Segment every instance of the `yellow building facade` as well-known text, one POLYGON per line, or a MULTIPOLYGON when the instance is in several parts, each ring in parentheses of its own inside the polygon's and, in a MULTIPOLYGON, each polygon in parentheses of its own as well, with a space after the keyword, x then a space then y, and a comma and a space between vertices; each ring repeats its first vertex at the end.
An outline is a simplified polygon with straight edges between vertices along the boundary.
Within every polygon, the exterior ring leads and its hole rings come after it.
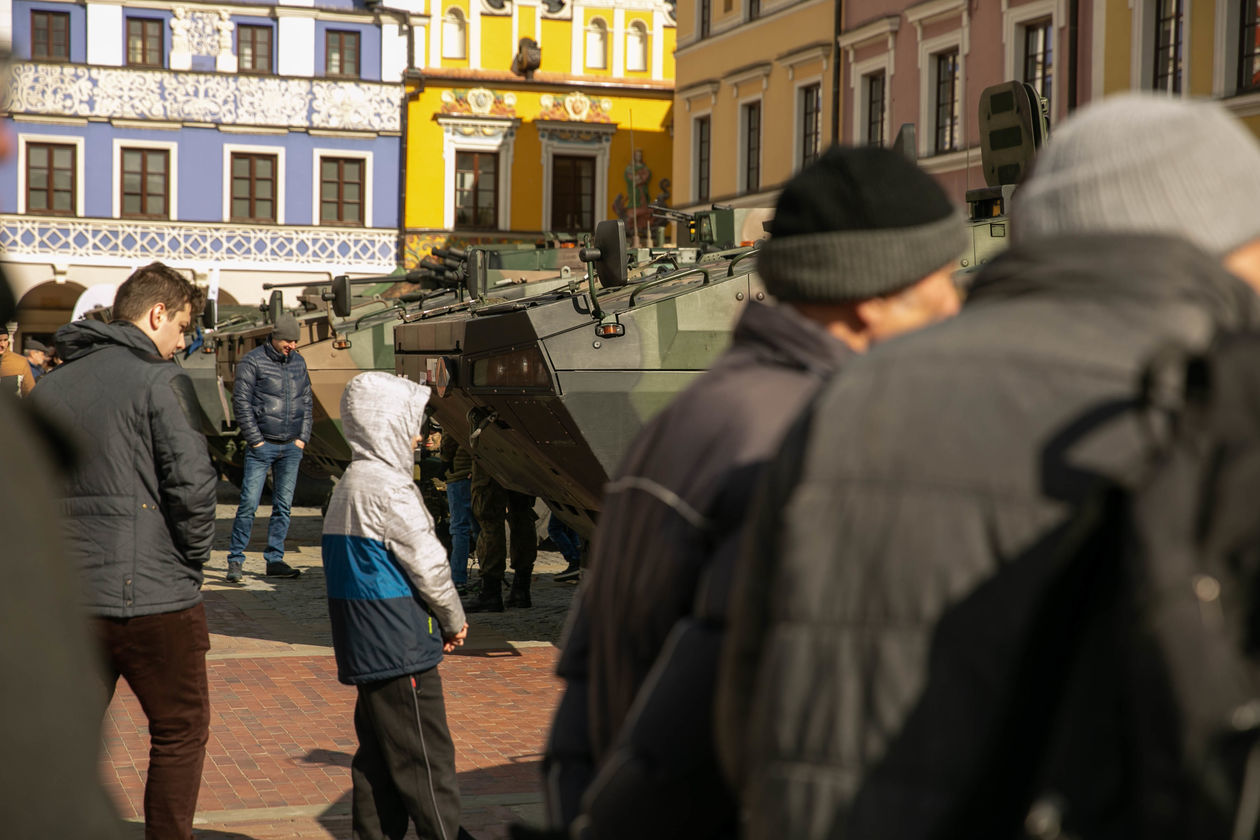
POLYGON ((678 6, 678 39, 673 170, 677 175, 675 206, 692 211, 720 202, 745 207, 773 206, 779 187, 830 143, 833 108, 833 45, 835 4, 829 0, 682 0, 678 6))
POLYGON ((431 8, 423 68, 407 80, 405 228, 407 266, 411 267, 435 246, 454 247, 487 242, 535 241, 545 233, 588 234, 599 220, 621 217, 645 239, 651 232, 649 202, 673 203, 671 184, 675 29, 671 5, 657 0, 599 0, 585 4, 552 0, 530 4, 508 0, 453 0, 431 8))
POLYGON ((1218 99, 1260 136, 1260 32, 1256 0, 1094 0, 1093 11, 1095 36, 1093 63, 1103 71, 1094 73, 1094 98, 1128 89, 1167 91, 1178 95, 1218 99))

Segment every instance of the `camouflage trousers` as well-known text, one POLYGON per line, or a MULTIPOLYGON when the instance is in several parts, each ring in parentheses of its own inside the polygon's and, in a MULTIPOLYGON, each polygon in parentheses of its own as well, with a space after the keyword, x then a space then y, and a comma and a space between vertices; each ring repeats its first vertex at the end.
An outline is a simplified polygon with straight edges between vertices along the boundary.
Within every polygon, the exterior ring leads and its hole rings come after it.
POLYGON ((508 550, 505 526, 510 527, 511 537, 511 567, 515 574, 516 586, 528 590, 537 554, 537 535, 535 527, 534 497, 506 489, 484 471, 474 466, 471 483, 472 511, 481 529, 477 544, 477 554, 480 564, 483 587, 491 590, 502 585, 507 562, 508 550))

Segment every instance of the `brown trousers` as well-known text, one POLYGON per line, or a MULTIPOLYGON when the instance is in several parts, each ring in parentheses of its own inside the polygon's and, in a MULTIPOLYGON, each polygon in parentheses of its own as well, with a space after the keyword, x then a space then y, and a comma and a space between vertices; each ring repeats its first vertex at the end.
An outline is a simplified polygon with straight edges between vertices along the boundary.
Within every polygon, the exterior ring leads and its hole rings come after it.
POLYGON ((123 619, 96 617, 92 624, 104 651, 105 702, 111 701, 119 675, 124 678, 138 699, 148 720, 151 745, 144 802, 145 840, 190 840, 208 737, 209 721, 209 699, 205 657, 209 647, 208 628, 203 604, 185 610, 123 619))

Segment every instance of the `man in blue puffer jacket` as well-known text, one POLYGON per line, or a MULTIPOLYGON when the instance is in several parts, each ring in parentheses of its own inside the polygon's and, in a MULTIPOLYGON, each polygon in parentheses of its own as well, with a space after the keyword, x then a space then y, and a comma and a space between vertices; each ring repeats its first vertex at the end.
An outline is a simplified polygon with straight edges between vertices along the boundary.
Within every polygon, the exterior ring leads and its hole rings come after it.
POLYGON ((341 399, 342 426, 352 452, 352 463, 334 490, 325 519, 322 546, 338 680, 359 690, 353 720, 360 745, 352 760, 352 819, 355 838, 403 837, 411 820, 421 837, 451 840, 468 836, 459 829, 460 802, 456 777, 454 747, 447 724, 441 680, 437 667, 445 653, 463 643, 468 629, 446 556, 412 475, 413 451, 421 439, 428 388, 381 371, 358 374, 347 387, 341 399))
POLYGON ((270 340, 249 352, 236 367, 233 391, 233 409, 236 422, 247 445, 240 499, 230 539, 227 581, 241 583, 244 551, 249 541, 254 518, 268 470, 273 472, 272 512, 269 521, 267 546, 264 552, 267 577, 297 578, 301 573, 284 562, 284 541, 289 525, 291 504, 304 447, 310 437, 312 425, 312 393, 305 363, 296 349, 300 327, 293 316, 285 314, 278 319, 270 340))

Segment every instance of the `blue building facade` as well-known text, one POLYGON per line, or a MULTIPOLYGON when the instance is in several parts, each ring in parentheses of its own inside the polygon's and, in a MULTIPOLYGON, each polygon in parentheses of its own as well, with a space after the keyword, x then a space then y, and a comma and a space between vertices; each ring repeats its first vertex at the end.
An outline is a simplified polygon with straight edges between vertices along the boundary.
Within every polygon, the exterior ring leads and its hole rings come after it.
POLYGON ((9 112, 17 155, 0 165, 0 241, 6 272, 19 297, 19 329, 30 336, 46 335, 66 320, 83 290, 116 285, 135 268, 156 259, 192 272, 226 303, 258 303, 266 282, 326 282, 332 275, 389 273, 398 262, 403 74, 408 65, 406 27, 361 0, 292 0, 229 5, 176 2, 111 3, 10 0, 14 60, 9 112))

